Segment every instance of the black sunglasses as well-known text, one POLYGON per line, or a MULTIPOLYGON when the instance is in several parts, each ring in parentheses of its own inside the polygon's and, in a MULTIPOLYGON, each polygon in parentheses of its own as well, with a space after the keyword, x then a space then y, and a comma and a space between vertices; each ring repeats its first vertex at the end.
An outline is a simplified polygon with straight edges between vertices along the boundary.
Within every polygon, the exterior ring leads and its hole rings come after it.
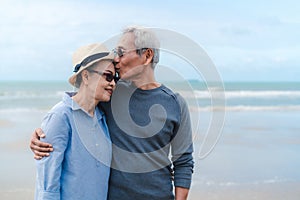
POLYGON ((94 73, 104 76, 106 81, 111 82, 113 79, 115 82, 116 84, 120 78, 119 77, 117 72, 115 76, 111 73, 97 71, 95 70, 89 69, 88 71, 92 73, 94 73))

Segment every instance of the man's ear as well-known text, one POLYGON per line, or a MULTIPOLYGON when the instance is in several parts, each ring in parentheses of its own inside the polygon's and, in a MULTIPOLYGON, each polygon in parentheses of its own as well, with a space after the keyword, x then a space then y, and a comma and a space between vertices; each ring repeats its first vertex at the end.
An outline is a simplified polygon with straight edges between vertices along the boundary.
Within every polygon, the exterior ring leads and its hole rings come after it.
POLYGON ((147 65, 151 63, 153 59, 154 55, 154 53, 153 49, 149 48, 145 50, 147 51, 144 52, 145 56, 145 65, 147 65))

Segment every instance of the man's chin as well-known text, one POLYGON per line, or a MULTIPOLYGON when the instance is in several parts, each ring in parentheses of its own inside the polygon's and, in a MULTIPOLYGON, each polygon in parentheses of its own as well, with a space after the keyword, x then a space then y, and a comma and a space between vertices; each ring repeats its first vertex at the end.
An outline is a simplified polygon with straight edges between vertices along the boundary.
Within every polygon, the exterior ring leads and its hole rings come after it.
POLYGON ((119 74, 120 79, 125 80, 123 81, 128 81, 129 79, 129 77, 125 74, 119 74))

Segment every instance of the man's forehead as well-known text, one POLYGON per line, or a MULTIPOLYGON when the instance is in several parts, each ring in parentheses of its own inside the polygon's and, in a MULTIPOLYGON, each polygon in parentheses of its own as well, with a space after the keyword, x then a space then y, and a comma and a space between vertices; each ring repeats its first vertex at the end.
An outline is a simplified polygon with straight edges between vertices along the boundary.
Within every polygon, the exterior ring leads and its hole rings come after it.
POLYGON ((122 35, 117 45, 118 48, 124 48, 133 47, 135 46, 134 41, 134 37, 133 33, 126 33, 122 35))

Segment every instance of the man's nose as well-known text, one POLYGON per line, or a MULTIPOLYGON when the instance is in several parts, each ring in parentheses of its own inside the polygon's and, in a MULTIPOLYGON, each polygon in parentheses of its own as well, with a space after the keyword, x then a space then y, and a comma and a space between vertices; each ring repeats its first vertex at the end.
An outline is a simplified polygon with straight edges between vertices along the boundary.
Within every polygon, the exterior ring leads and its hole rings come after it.
POLYGON ((121 58, 117 55, 115 56, 114 57, 114 63, 117 64, 119 63, 120 59, 121 58))
MULTIPOLYGON (((115 66, 119 63, 114 61, 112 62, 114 66, 115 67, 117 67, 115 66)), ((114 57, 114 59, 115 59, 115 58, 114 57)))

